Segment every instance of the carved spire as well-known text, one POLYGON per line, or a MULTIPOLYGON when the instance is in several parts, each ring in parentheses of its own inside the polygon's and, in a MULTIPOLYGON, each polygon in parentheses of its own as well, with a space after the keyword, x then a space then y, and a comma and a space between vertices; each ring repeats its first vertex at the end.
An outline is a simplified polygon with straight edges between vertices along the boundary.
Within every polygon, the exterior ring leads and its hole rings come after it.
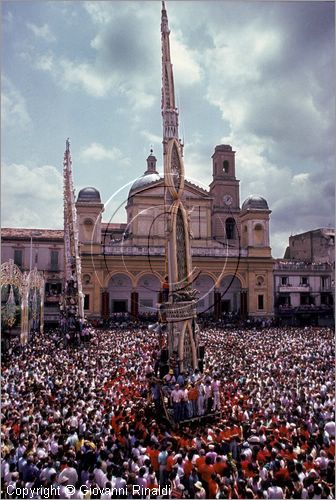
POLYGON ((171 138, 179 139, 178 134, 178 111, 175 105, 175 98, 174 85, 173 70, 170 57, 169 29, 167 13, 164 0, 162 1, 161 22, 162 61, 162 103, 161 103, 163 123, 163 137, 164 143, 171 138))
POLYGON ((84 313, 83 304, 84 296, 82 291, 81 272, 81 262, 79 250, 79 245, 78 226, 72 175, 72 162, 69 137, 66 141, 66 147, 64 155, 63 169, 64 191, 64 248, 65 270, 65 300, 67 309, 67 298, 69 283, 73 280, 76 284, 75 288, 77 297, 77 309, 76 313, 80 318, 84 318, 84 313))

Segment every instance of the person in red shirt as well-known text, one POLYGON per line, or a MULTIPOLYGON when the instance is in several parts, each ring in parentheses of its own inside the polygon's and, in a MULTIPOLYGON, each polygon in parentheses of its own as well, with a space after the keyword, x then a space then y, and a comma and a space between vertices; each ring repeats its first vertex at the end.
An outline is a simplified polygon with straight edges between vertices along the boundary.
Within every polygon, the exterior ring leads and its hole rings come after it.
POLYGON ((172 471, 174 467, 174 455, 175 455, 173 451, 172 450, 168 450, 168 455, 166 465, 166 469, 168 474, 170 474, 172 471))
POLYGON ((201 448, 199 458, 197 458, 196 463, 196 467, 199 472, 200 469, 205 463, 205 451, 202 449, 201 448))
POLYGON ((266 463, 266 458, 271 456, 271 454, 270 452, 265 446, 261 445, 259 450, 257 454, 257 460, 260 465, 262 465, 266 463))
POLYGON ((210 480, 208 484, 209 493, 208 498, 211 499, 216 499, 216 496, 219 490, 219 482, 217 478, 216 474, 212 474, 210 480))
POLYGON ((155 473, 158 473, 159 469, 158 454, 159 456, 159 446, 158 444, 154 444, 153 448, 148 448, 147 451, 149 457, 151 462, 151 465, 155 473))
POLYGON ((207 456, 205 459, 205 462, 198 470, 199 473, 203 482, 207 495, 209 494, 209 483, 211 479, 212 474, 214 474, 214 466, 213 468, 211 457, 207 456))
POLYGON ((226 463, 221 456, 218 456, 217 455, 215 464, 213 465, 214 471, 217 475, 222 476, 224 475, 224 471, 227 467, 226 463))
POLYGON ((192 453, 188 453, 187 458, 184 463, 183 466, 184 474, 187 480, 189 477, 193 468, 192 459, 193 456, 192 453))

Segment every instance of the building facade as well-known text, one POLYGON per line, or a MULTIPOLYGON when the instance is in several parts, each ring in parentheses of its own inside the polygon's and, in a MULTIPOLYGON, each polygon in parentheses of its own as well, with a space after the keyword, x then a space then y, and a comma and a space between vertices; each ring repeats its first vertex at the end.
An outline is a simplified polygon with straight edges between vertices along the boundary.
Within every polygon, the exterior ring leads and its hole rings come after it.
POLYGON ((296 325, 334 325, 334 296, 335 284, 334 277, 335 269, 334 264, 329 262, 319 263, 313 263, 291 260, 283 260, 279 259, 274 262, 274 294, 275 314, 283 324, 296 325))
MULTIPOLYGON (((271 212, 265 199, 251 195, 240 207, 239 194, 239 181, 236 177, 235 166, 235 153, 229 145, 216 146, 212 159, 213 180, 208 191, 188 181, 185 182, 184 202, 189 212, 194 284, 199 293, 197 307, 198 313, 216 317, 231 315, 242 317, 271 317, 273 313, 273 263, 269 239, 269 217, 271 212)), ((79 192, 76 203, 81 257, 85 315, 90 318, 107 318, 113 314, 128 312, 135 318, 144 315, 155 315, 161 299, 162 283, 167 272, 166 251, 166 236, 167 224, 164 200, 165 190, 163 177, 158 173, 156 157, 150 154, 144 174, 135 181, 130 190, 125 208, 127 216, 127 223, 107 223, 102 220, 104 208, 99 192, 93 187, 84 188, 79 192)), ((28 270, 32 260, 32 266, 44 271, 46 282, 46 322, 56 320, 64 273, 64 247, 63 230, 37 230, 3 228, 2 233, 2 262, 12 258, 21 269, 28 270)))
MULTIPOLYGON (((189 212, 194 284, 199 293, 198 302, 198 313, 219 317, 225 313, 241 316, 269 317, 273 315, 273 263, 269 239, 269 217, 271 212, 265 199, 258 196, 250 196, 240 207, 239 192, 239 181, 236 177, 235 154, 230 145, 218 145, 212 156, 213 179, 208 191, 188 181, 185 182, 184 203, 189 212)), ((86 314, 92 317, 107 317, 114 313, 128 312, 136 317, 143 314, 154 314, 160 302, 161 286, 167 272, 166 253, 166 239, 167 223, 165 201, 166 191, 162 175, 158 173, 156 157, 151 153, 147 160, 147 167, 143 175, 136 180, 130 189, 126 205, 127 223, 114 222, 109 224, 102 222, 103 206, 98 190, 91 187, 82 189, 78 195, 76 206, 78 216, 81 247, 83 288, 86 298, 86 314)))
POLYGON ((295 235, 289 236, 289 244, 286 250, 284 258, 287 259, 303 261, 313 263, 335 263, 335 229, 331 228, 320 228, 295 235))
MULTIPOLYGON (((45 280, 45 292, 44 315, 46 324, 54 323, 58 323, 59 319, 59 302, 63 287, 64 273, 64 243, 63 230, 33 229, 1 228, 1 263, 6 262, 11 258, 21 271, 28 271, 35 268, 39 271, 43 272, 45 280)), ((2 301, 7 299, 2 296, 2 301)))

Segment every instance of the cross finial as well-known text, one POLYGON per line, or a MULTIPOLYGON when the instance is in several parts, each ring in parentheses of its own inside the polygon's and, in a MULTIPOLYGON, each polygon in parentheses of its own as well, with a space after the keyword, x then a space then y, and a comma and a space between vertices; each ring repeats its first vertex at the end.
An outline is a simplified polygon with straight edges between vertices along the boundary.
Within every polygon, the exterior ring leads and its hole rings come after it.
POLYGON ((67 138, 66 143, 66 151, 70 151, 70 140, 71 139, 67 138))

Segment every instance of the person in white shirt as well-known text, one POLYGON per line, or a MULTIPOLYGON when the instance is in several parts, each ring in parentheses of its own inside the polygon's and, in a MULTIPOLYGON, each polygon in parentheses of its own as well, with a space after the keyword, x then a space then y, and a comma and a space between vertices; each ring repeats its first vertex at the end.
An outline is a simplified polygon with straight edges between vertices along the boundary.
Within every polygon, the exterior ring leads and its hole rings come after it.
POLYGON ((221 406, 220 401, 220 382, 217 375, 216 377, 215 375, 214 380, 212 383, 213 401, 213 405, 212 409, 213 411, 220 410, 221 406))
POLYGON ((105 487, 107 481, 107 477, 105 473, 103 471, 101 467, 101 463, 98 462, 93 472, 95 480, 95 481, 100 489, 106 488, 105 487))
POLYGON ((324 429, 328 434, 330 438, 335 438, 335 421, 331 419, 325 424, 324 429))
POLYGON ((177 424, 180 421, 181 417, 181 407, 183 396, 183 391, 180 390, 178 384, 176 384, 175 387, 171 393, 171 401, 173 409, 174 415, 174 420, 177 424))
POLYGON ((279 486, 277 486, 277 482, 274 478, 272 481, 272 486, 267 489, 267 498, 272 500, 283 499, 285 498, 284 493, 281 487, 279 486))
POLYGON ((198 387, 198 392, 197 407, 197 411, 198 415, 203 416, 205 411, 204 405, 204 401, 205 389, 203 382, 199 382, 198 387))

